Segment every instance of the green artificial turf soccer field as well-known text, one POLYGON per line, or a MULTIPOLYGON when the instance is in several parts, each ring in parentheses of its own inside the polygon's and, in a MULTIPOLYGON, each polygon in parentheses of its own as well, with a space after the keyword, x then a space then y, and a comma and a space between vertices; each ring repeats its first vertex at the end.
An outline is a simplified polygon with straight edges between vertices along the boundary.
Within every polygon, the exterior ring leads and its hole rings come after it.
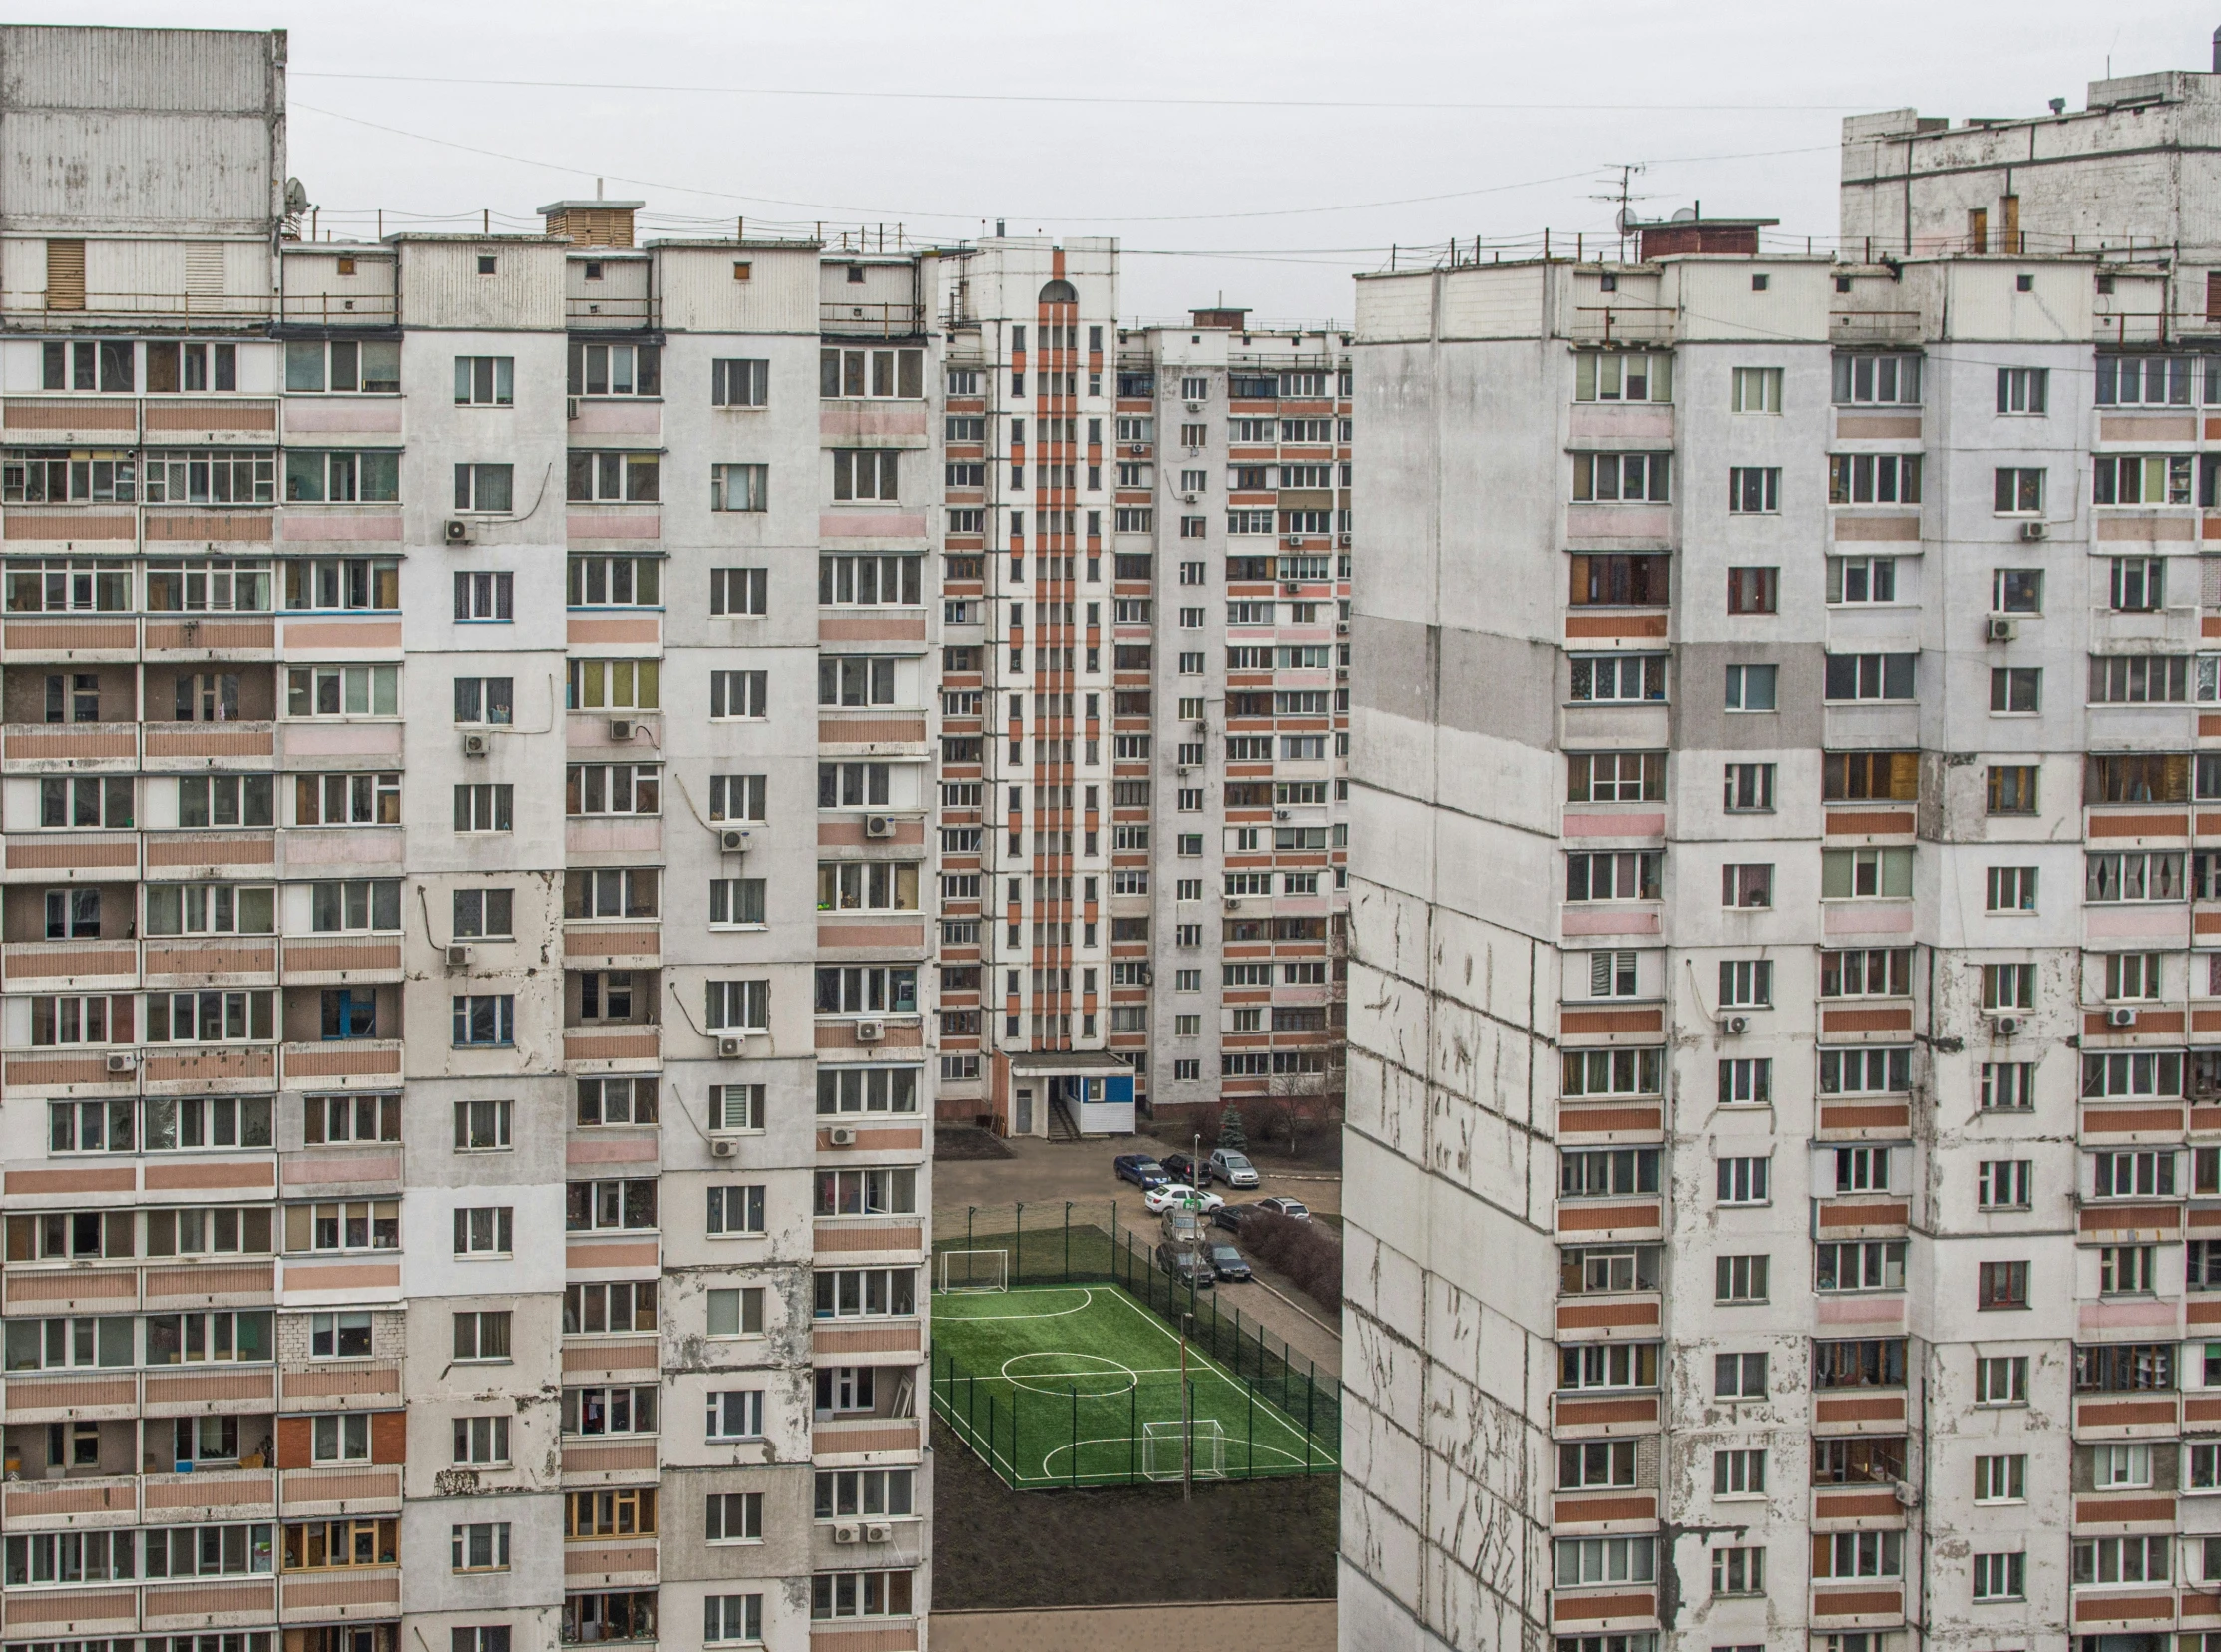
MULTIPOLYGON (((934 1406, 944 1421, 1007 1481, 1022 1488, 1101 1484, 1179 1477, 1180 1338, 1164 1321, 1113 1285, 1094 1284, 935 1294, 932 1301, 934 1406), (1147 1444, 1151 1423, 1159 1425, 1153 1456, 1147 1444)), ((1260 1391, 1190 1345, 1186 1361, 1198 1427, 1195 1469, 1201 1478, 1220 1471, 1220 1451, 1208 1425, 1218 1425, 1225 1478, 1329 1470, 1336 1465, 1332 1440, 1308 1436, 1301 1408, 1282 1410, 1283 1394, 1260 1391)))

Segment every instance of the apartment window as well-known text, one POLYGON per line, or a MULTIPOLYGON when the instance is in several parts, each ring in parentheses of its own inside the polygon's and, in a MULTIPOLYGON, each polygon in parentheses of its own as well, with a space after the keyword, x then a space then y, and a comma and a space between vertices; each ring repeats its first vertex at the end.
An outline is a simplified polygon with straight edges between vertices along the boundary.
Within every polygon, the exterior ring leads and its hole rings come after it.
POLYGON ((1973 1598, 1977 1601, 2021 1600, 2025 1595, 2025 1554, 2018 1551, 1979 1552, 1973 1555, 1973 1598))
POLYGON ((2043 368, 2001 368, 1997 369, 1997 411, 2001 414, 2043 415, 2047 410, 2048 370, 2043 368))
POLYGON ((2044 508, 2045 471, 2039 467, 1998 467, 1994 473, 1994 513, 2000 515, 2040 515, 2044 508))
POLYGON ((1664 353, 1628 353, 1613 351, 1581 351, 1575 357, 1575 401, 1646 402, 1667 402, 1671 401, 1672 357, 1664 353))
MULTIPOLYGON (((706 1498, 704 1537, 709 1542, 734 1542, 757 1541, 763 1537, 763 1492, 731 1492, 727 1493, 709 1493, 706 1498)), ((721 1638, 709 1634, 708 1639, 721 1638)))
POLYGON ((710 507, 713 512, 763 512, 768 510, 768 465, 760 463, 738 463, 734 464, 713 464, 710 468, 710 507))
POLYGON ((2171 1151, 2108 1151, 2094 1155, 2093 1174, 2093 1196, 2100 1198, 2173 1197, 2176 1192, 2176 1155, 2171 1151))
POLYGON ((1893 557, 1829 557, 1827 561, 1827 602, 1831 604, 1891 604, 1896 602, 1897 559, 1893 557))
POLYGON ((566 1289, 562 1328, 565 1335, 622 1334, 657 1330, 656 1282, 648 1281, 573 1284, 566 1289))
POLYGON ((912 1014, 917 1010, 915 967, 827 966, 816 970, 814 1009, 820 1015, 912 1014))
POLYGON ((452 1041, 455 1046, 507 1046, 514 1044, 514 997, 510 995, 471 995, 452 997, 452 1041))
POLYGON ((294 826, 398 824, 400 820, 400 774, 355 772, 323 775, 295 775, 294 780, 294 826))
POLYGON ((1558 1446, 1557 1489, 1585 1489, 1635 1486, 1637 1473, 1635 1442, 1627 1440, 1565 1444, 1558 1446))
POLYGON ((507 356, 456 356, 454 360, 454 401, 456 405, 512 405, 514 401, 514 358, 507 356))
POLYGON ((762 1237, 766 1226, 766 1188, 761 1184, 713 1185, 707 1189, 707 1232, 712 1235, 762 1237))
POLYGON ((1822 851, 1822 899, 1827 900, 1880 898, 1885 899, 1911 898, 1913 891, 1914 851, 1910 848, 1851 849, 1822 851))
POLYGON ((1721 1106, 1770 1104, 1771 1057, 1744 1057, 1719 1061, 1717 1101, 1721 1106))
POLYGON ((1554 1542, 1554 1573, 1555 1586, 1562 1588, 1614 1583, 1652 1582, 1655 1577, 1655 1537, 1560 1538, 1554 1542))
POLYGON ((2110 1001, 2159 999, 2163 997, 2162 986, 2161 955, 2153 952, 2105 955, 2105 998, 2110 1001))
MULTIPOLYGON (((758 1593, 708 1595, 704 1597, 704 1616, 703 1639, 705 1645, 733 1643, 759 1643, 762 1639, 762 1595, 758 1593)), ((760 1507, 760 1493, 742 1494, 755 1497, 760 1507)))
MULTIPOLYGON (((513 935, 513 891, 506 889, 456 889, 451 896, 451 933, 455 939, 502 939, 513 935)), ((395 884, 395 922, 391 927, 398 928, 398 888, 395 884)))
POLYGON ((572 816, 615 815, 653 815, 660 812, 660 766, 653 764, 573 764, 566 771, 566 814, 572 816))
POLYGON ((513 1253, 514 1207, 458 1207, 453 1213, 454 1254, 458 1257, 489 1256, 507 1256, 513 1253))
MULTIPOLYGON (((2165 607, 2165 559, 2154 557, 2121 557, 2110 560, 2109 604, 2117 612, 2153 612, 2165 607)), ((2154 663, 2174 666, 2178 671, 2188 662, 2181 656, 2158 659, 2154 663)), ((2179 693, 2170 697, 2181 698, 2179 693)))
POLYGON ((474 1522, 454 1524, 451 1528, 451 1569, 456 1572, 507 1570, 510 1564, 510 1522, 474 1522))
POLYGON ((561 1429, 565 1436, 599 1437, 617 1435, 648 1435, 656 1433, 659 1390, 655 1385, 571 1388, 563 1391, 561 1429))
MULTIPOLYGON (((454 1103, 454 1145, 457 1151, 507 1150, 511 1145, 512 1100, 466 1100, 454 1103)), ((346 1097, 332 1097, 334 1103, 346 1101, 346 1097)), ((458 1233, 461 1225, 458 1212, 458 1233)))
POLYGON ((2031 1160, 1985 1160, 1978 1163, 1978 1206, 1983 1209, 2025 1209, 2031 1206, 2031 1160))
POLYGON ((712 406, 759 407, 767 405, 768 375, 769 360, 752 358, 720 358, 711 361, 712 406))
POLYGON ((1903 1575, 1903 1531, 1854 1531, 1815 1536, 1813 1546, 1814 1574, 1816 1578, 1895 1578, 1903 1575))
POLYGON ((1762 908, 1771 907, 1772 863, 1730 863, 1722 867, 1722 905, 1731 908, 1762 908))
POLYGON ((2085 758, 2084 802, 2091 804, 2188 801, 2192 766, 2186 756, 2154 753, 2098 754, 2085 758))
POLYGON ((1728 569, 1727 612, 1733 615, 1774 613, 1778 611, 1779 570, 1775 567, 1735 567, 1728 569))
POLYGON ((290 340, 285 347, 285 388, 288 394, 343 392, 398 393, 399 389, 399 340, 290 340))
POLYGON ((1764 1008, 1771 1006, 1772 964, 1771 960, 1722 960, 1719 966, 1719 1007, 1724 1008, 1764 1008))
POLYGON ((566 1185, 566 1230, 575 1232, 613 1230, 648 1230, 657 1227, 657 1182, 643 1179, 572 1182, 566 1185))
POLYGON ((657 557, 616 557, 588 556, 569 559, 568 603, 571 608, 660 608, 663 604, 663 581, 662 560, 657 557))
POLYGON ((1981 1405, 2023 1405, 2027 1403, 2027 1358, 2023 1356, 1985 1356, 1976 1359, 1976 1404, 1981 1405))
POLYGON ((814 1274, 814 1312, 817 1319, 915 1315, 915 1271, 909 1268, 821 1270, 814 1274))
POLYGON ((2083 1053, 2081 1094, 2086 1099, 2157 1095, 2174 1097, 2182 1094, 2182 1057, 2179 1051, 2083 1053))
POLYGON ((1559 1196, 1563 1198, 1606 1197, 1657 1192, 1660 1152, 1655 1148, 1625 1149, 1561 1150, 1559 1196))
POLYGON ((2033 1063, 2015 1062, 2011 1063, 1984 1063, 1982 1068, 1979 1107, 1985 1111, 2025 1111, 2033 1108, 2033 1063))
POLYGON ((2033 815, 2037 810, 2037 783, 2038 769, 2036 765, 1992 765, 1987 769, 1986 788, 1986 811, 1993 816, 2033 815))
MULTIPOLYGON (((826 399, 919 399, 923 397, 924 350, 916 349, 827 348, 820 350, 820 396, 826 399)), ((861 276, 861 266, 851 266, 851 279, 861 276)))
POLYGON ((1910 1048, 1877 1046, 1852 1049, 1824 1049, 1820 1051, 1821 1088, 1824 1094, 1879 1094, 1902 1093, 1910 1089, 1910 1048))
POLYGON ((513 829, 513 787, 505 782, 455 785, 453 795, 453 829, 460 833, 506 832, 513 829))
POLYGON ((715 1441, 760 1439, 763 1435, 763 1390, 738 1390, 734 1391, 712 1391, 706 1396, 705 1439, 715 1441))
POLYGON ((311 1459, 315 1462, 369 1462, 371 1454, 369 1413, 338 1413, 315 1416, 312 1420, 311 1437, 311 1459))
POLYGON ((1666 502, 1670 500, 1671 453, 1574 453, 1573 458, 1573 500, 1584 502, 1666 502))
POLYGON ((1997 963, 1982 965, 1982 993, 1984 1009, 2033 1009, 2035 965, 2031 963, 1997 963))
POLYGON ((1768 1279, 1770 1258, 1765 1255, 1725 1255, 1715 1258, 1715 1301, 1723 1305, 1762 1303, 1768 1300, 1768 1279))
POLYGON ((889 450, 836 450, 833 455, 834 469, 834 497, 836 501, 867 500, 896 501, 899 497, 899 451, 889 450))
MULTIPOLYGON (((274 933, 274 887, 262 886, 150 884, 146 886, 146 934, 150 936, 205 935, 265 935, 274 933)), ((98 933, 97 907, 91 933, 98 933)))
POLYGON ((514 575, 507 572, 475 573, 457 570, 454 575, 454 619, 465 621, 505 621, 513 619, 514 575))
POLYGON ((1573 753, 1568 756, 1568 800, 1576 802, 1637 802, 1663 799, 1666 767, 1664 752, 1607 752, 1603 753, 1573 753))
POLYGON ((1666 656, 1662 654, 1576 655, 1571 659, 1571 698, 1576 701, 1637 701, 1662 702, 1665 698, 1666 656))
POLYGON ((1975 1467, 1975 1501, 1980 1502, 2016 1502, 2025 1500, 2026 1458, 2024 1454, 1977 1456, 1975 1467))
POLYGON ((1725 707, 1730 711, 1769 712, 1777 709, 1777 688, 1778 666, 1771 664, 1732 664, 1725 667, 1725 707))
MULTIPOLYGON (((1711 1591, 1716 1596, 1757 1595, 1764 1593, 1764 1548, 1755 1546, 1730 1546, 1711 1549, 1711 1591)), ((1750 1455, 1762 1457, 1763 1453, 1717 1453, 1715 1457, 1716 1468, 1722 1458, 1750 1455)))
POLYGON ((1716 1398, 1762 1400, 1768 1395, 1768 1356, 1763 1352, 1719 1354, 1714 1357, 1716 1398))
POLYGON ((1716 1161, 1716 1199, 1722 1205, 1762 1205, 1770 1202, 1770 1158, 1765 1156, 1730 1156, 1716 1161))
POLYGON ((759 774, 743 775, 712 775, 709 782, 709 811, 711 822, 729 821, 764 822, 767 818, 767 776, 759 774))
POLYGON ((339 666, 291 667, 287 670, 287 717, 299 718, 367 715, 385 717, 398 715, 398 665, 353 665, 339 666))
POLYGON ((453 1437, 452 1461, 458 1465, 500 1465, 509 1463, 510 1417, 498 1416, 456 1417, 453 1421, 453 1437))
POLYGON ((452 1356, 457 1362, 507 1362, 511 1357, 511 1313, 504 1310, 460 1312, 453 1314, 452 1356))
POLYGON ((1659 899, 1661 894, 1663 851, 1600 851, 1568 853, 1566 897, 1567 902, 1659 899))
POLYGON ((1729 473, 1729 510, 1731 514, 1770 514, 1780 512, 1779 493, 1781 471, 1779 467, 1731 467, 1729 473))
POLYGON ((2167 1582, 2170 1577, 2170 1553, 2175 1538, 2166 1535, 2148 1536, 2080 1538, 2071 1544, 2071 1581, 2077 1585, 2167 1582))
POLYGON ((1915 752, 1823 752, 1823 800, 1828 802, 1870 800, 1916 801, 1919 795, 1919 754, 1915 752))
POLYGON ((506 463, 456 463, 453 468, 453 506, 459 511, 483 514, 508 514, 514 510, 514 466, 506 463))
MULTIPOLYGON (((1665 606, 1670 600, 1670 556, 1581 553, 1570 558, 1571 582, 1569 601, 1572 606, 1665 606)), ((1270 605, 1262 605, 1267 613, 1263 622, 1270 623, 1270 605)))
POLYGON ((1988 889, 1984 904, 1990 912, 2033 912, 2036 908, 2036 868, 2031 866, 1994 866, 1989 869, 1988 889))
POLYGON ((767 980, 720 980, 705 983, 705 1026, 709 1031, 768 1032, 770 984, 767 980))
POLYGON ((1815 1248, 1814 1290, 1822 1292, 1895 1291, 1905 1289, 1905 1241, 1868 1240, 1818 1244, 1815 1248))
POLYGON ((2022 1309, 2028 1307, 2028 1264, 2024 1261, 1996 1261, 1978 1263, 1978 1309, 2022 1309))
POLYGON ((1752 367, 1733 369, 1731 384, 1731 410, 1737 413, 1779 414, 1782 410, 1783 368, 1752 367))
POLYGON ((1837 354, 1833 364, 1833 400, 1838 404, 1860 404, 1917 405, 1920 400, 1921 358, 1914 354, 1837 354))
MULTIPOLYGON (((585 1127, 656 1123, 659 1115, 658 1083, 652 1075, 635 1077, 583 1078, 576 1081, 576 1123, 585 1127)), ((712 1128, 716 1128, 715 1092, 721 1088, 742 1088, 746 1086, 712 1086, 712 1128)))
POLYGON ((1835 702, 1889 700, 1909 700, 1914 699, 1917 653, 1893 654, 1829 654, 1826 659, 1824 692, 1827 700, 1835 702))
POLYGON ((651 502, 660 501, 660 457, 657 453, 572 451, 568 458, 567 501, 580 503, 651 502))
POLYGON ((2093 505, 2186 505, 2192 502, 2193 456, 2181 455, 2100 455, 2093 459, 2093 505))
POLYGON ((1829 456, 1829 504, 1919 503, 1921 498, 1921 459, 1919 455, 1838 454, 1829 456))
MULTIPOLYGON (((1574 1345, 1561 1348, 1558 1388, 1565 1390, 1614 1391, 1657 1387, 1659 1345, 1654 1343, 1624 1343, 1612 1345, 1574 1345)), ((1650 1278, 1641 1289, 1656 1289, 1656 1281, 1650 1278)), ((1596 1289, 1611 1289, 1600 1284, 1596 1289)))

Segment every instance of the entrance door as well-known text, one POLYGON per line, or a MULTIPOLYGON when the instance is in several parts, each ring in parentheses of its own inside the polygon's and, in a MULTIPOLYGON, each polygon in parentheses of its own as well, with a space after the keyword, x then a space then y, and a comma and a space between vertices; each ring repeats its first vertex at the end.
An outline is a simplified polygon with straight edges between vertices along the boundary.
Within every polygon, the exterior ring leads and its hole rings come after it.
POLYGON ((1031 1089, 1019 1089, 1016 1095, 1016 1117, 1015 1132, 1021 1135, 1030 1135, 1034 1133, 1033 1116, 1033 1095, 1031 1089))

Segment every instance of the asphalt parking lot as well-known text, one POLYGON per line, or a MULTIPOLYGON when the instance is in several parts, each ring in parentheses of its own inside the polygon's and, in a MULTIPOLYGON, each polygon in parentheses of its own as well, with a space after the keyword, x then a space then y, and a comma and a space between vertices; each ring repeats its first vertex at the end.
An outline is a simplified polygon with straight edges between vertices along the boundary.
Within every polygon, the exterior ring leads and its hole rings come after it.
MULTIPOLYGON (((1010 1157, 935 1161, 932 1203, 940 1230, 962 1220, 966 1206, 1006 1207, 1023 1201, 1030 1216, 1038 1208, 1045 1222, 1068 1201, 1101 1217, 1115 1203, 1119 1224, 1153 1228, 1156 1219, 1145 1210, 1139 1189, 1114 1177, 1111 1160, 1123 1153, 1173 1151, 1147 1135, 1073 1143, 1026 1138, 1009 1139, 1010 1157)), ((1220 1284, 1221 1310, 1238 1307, 1244 1319, 1259 1323, 1325 1372, 1339 1373, 1340 1340, 1334 1316, 1280 1278, 1259 1270, 1260 1283, 1220 1284)), ((1256 1190, 1213 1189, 1236 1203, 1276 1194, 1301 1200, 1317 1215, 1339 1225, 1341 1188, 1338 1176, 1253 1151, 1263 1184, 1256 1190)), ((1211 1236, 1238 1242, 1235 1236, 1215 1227, 1211 1236)))

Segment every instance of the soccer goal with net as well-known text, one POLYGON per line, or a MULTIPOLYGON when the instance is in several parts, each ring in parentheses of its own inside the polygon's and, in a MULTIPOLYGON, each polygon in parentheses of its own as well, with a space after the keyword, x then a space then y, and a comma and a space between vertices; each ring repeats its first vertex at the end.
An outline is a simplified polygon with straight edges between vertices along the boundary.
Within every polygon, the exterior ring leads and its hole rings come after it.
MULTIPOLYGON (((1183 1475, 1183 1435, 1189 1426, 1176 1419, 1143 1423, 1143 1477, 1153 1481, 1179 1481, 1183 1475)), ((1226 1434, 1220 1422, 1215 1418, 1198 1418, 1193 1421, 1193 1474, 1196 1479, 1225 1477, 1226 1434)))
POLYGON ((938 1255, 938 1289, 943 1292, 997 1292, 1008 1290, 1008 1252, 1002 1249, 945 1250, 938 1255))

